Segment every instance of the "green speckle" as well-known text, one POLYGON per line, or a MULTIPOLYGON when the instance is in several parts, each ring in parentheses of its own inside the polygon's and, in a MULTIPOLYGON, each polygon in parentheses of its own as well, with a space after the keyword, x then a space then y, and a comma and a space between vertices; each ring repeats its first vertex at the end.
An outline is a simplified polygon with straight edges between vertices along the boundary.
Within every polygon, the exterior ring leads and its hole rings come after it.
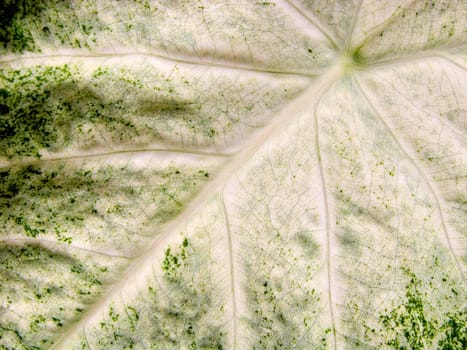
POLYGON ((198 172, 200 175, 206 177, 204 178, 209 178, 209 174, 208 172, 203 170, 199 170, 198 172))
POLYGON ((258 5, 263 6, 273 6, 277 5, 273 2, 257 2, 254 4, 258 5))
POLYGON ((62 320, 56 317, 52 317, 52 321, 59 327, 63 327, 63 323, 62 320))
POLYGON ((33 332, 37 332, 41 326, 46 320, 44 316, 43 315, 39 315, 35 317, 34 317, 29 326, 31 331, 33 332))
POLYGON ((118 313, 116 313, 113 307, 110 307, 109 312, 109 316, 113 322, 119 321, 118 320, 120 316, 118 313))
POLYGON ((187 238, 185 238, 180 246, 174 253, 169 246, 166 250, 164 259, 162 263, 162 269, 164 272, 166 277, 172 279, 178 277, 178 270, 182 265, 187 258, 188 254, 187 249, 189 245, 189 242, 187 238))

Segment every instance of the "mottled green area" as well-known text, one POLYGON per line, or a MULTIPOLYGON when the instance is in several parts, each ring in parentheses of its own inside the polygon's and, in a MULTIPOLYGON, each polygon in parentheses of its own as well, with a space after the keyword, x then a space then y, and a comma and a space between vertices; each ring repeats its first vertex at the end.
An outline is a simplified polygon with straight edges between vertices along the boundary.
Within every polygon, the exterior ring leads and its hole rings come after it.
POLYGON ((39 0, 32 1, 26 0, 3 0, 0 4, 0 44, 3 50, 10 50, 14 52, 22 52, 26 50, 32 51, 32 50, 36 49, 31 32, 26 23, 30 19, 38 16, 47 5, 47 1, 39 0))
MULTIPOLYGON (((148 223, 155 224, 167 221, 179 212, 188 198, 210 174, 205 170, 169 166, 161 169, 133 168, 130 160, 120 161, 116 158, 111 165, 87 162, 78 167, 65 161, 52 162, 39 166, 14 167, 0 171, 0 225, 3 243, 0 258, 1 300, 5 301, 2 306, 6 311, 0 315, 0 325, 3 329, 0 345, 13 349, 29 349, 51 343, 59 334, 58 329, 64 329, 79 318, 105 287, 108 273, 127 263, 127 259, 112 257, 105 255, 121 251, 127 253, 139 249, 148 223), (49 246, 67 250, 67 254, 50 250, 49 246), (88 246, 84 251, 80 250, 79 245, 88 246), (22 246, 23 239, 32 243, 22 246)), ((187 256, 192 249, 185 240, 181 246, 187 256)), ((189 301, 195 310, 199 299, 189 301)), ((191 298, 197 298, 199 291, 192 291, 191 298)), ((179 279, 172 283, 182 283, 179 279)), ((174 248, 174 254, 180 253, 174 248)))
MULTIPOLYGON (((11 158, 22 156, 40 157, 43 150, 54 152, 65 149, 69 146, 78 143, 84 148, 107 143, 117 144, 124 142, 133 141, 133 145, 150 142, 161 138, 157 130, 161 125, 160 119, 169 114, 174 117, 187 112, 187 107, 162 92, 149 97, 148 90, 139 79, 123 69, 113 73, 101 68, 96 69, 92 76, 91 81, 86 83, 77 67, 64 66, 55 67, 38 66, 30 69, 16 70, 0 70, 1 87, 0 92, 0 147, 4 156, 11 158), (149 115, 159 121, 155 126, 151 121, 134 117, 142 114, 149 115), (111 84, 115 89, 112 94, 102 94, 111 84)), ((199 132, 190 118, 186 123, 193 123, 194 132, 199 132)), ((174 88, 167 88, 174 93, 174 88)))
POLYGON ((5 0, 0 5, 0 53, 11 52, 39 51, 48 44, 59 44, 70 47, 83 48, 89 48, 96 43, 98 33, 106 30, 106 26, 98 19, 97 3, 94 1, 47 0, 5 0))
MULTIPOLYGON (((68 0, 5 0, 0 3, 0 53, 34 51, 40 52, 47 47, 63 47, 89 49, 98 45, 107 45, 106 40, 101 37, 104 33, 113 33, 112 25, 108 25, 99 11, 99 2, 92 0, 82 0, 78 1, 68 0)), ((133 11, 137 11, 141 15, 152 15, 157 11, 157 7, 153 5, 152 1, 138 1, 129 2, 133 11)), ((129 21, 124 25, 127 30, 142 30, 129 21)), ((107 10, 119 2, 107 1, 103 8, 107 10)))
POLYGON ((437 322, 428 318, 426 314, 423 297, 419 289, 421 282, 409 269, 403 269, 403 271, 410 280, 406 287, 405 297, 406 297, 405 303, 400 305, 389 312, 380 316, 380 321, 383 325, 383 329, 391 334, 385 344, 398 349, 408 348, 413 349, 422 349, 431 346, 436 330, 437 322))
POLYGON ((71 323, 77 321, 88 306, 102 291, 109 277, 110 271, 121 265, 121 261, 112 260, 112 268, 109 260, 104 258, 96 259, 91 255, 84 254, 80 255, 65 253, 38 245, 33 244, 21 245, 0 243, 0 279, 1 283, 0 294, 1 307, 0 318, 0 349, 42 349, 51 344, 56 336, 71 323))
MULTIPOLYGON (((128 139, 135 136, 136 132, 130 120, 121 117, 121 112, 123 101, 121 97, 104 101, 98 92, 82 83, 82 79, 77 67, 63 66, 37 66, 33 68, 20 70, 6 69, 0 69, 0 147, 2 155, 11 158, 23 156, 32 156, 40 158, 43 150, 51 152, 60 151, 76 141, 86 142, 86 138, 79 136, 84 124, 89 123, 98 128, 107 129, 116 142, 128 139)), ((87 140, 87 146, 91 145, 93 140, 87 140)))
POLYGON ((204 170, 170 167, 159 169, 132 169, 130 164, 119 167, 114 165, 86 166, 79 168, 70 168, 66 162, 53 162, 43 166, 31 166, 0 170, 0 227, 3 235, 19 234, 31 237, 53 236, 60 242, 71 244, 74 239, 106 245, 111 244, 113 248, 122 247, 125 242, 136 244, 140 238, 137 234, 142 232, 148 222, 155 224, 167 221, 179 212, 190 195, 200 184, 208 179, 208 173, 204 170))
POLYGON ((99 34, 109 29, 101 20, 98 15, 98 4, 96 1, 86 0, 75 1, 67 0, 44 0, 47 5, 46 9, 42 12, 40 18, 35 18, 35 20, 24 24, 29 26, 34 35, 37 44, 42 47, 52 45, 60 45, 64 47, 83 48, 90 48, 96 44, 99 34))
POLYGON ((446 350, 462 350, 467 348, 467 308, 463 307, 456 311, 448 313, 444 315, 443 322, 440 328, 441 339, 438 343, 439 349, 446 350))
MULTIPOLYGON (((445 310, 439 309, 435 299, 431 300, 432 296, 421 290, 422 282, 409 268, 402 268, 402 269, 408 280, 405 290, 405 300, 400 304, 380 316, 379 319, 387 338, 384 344, 395 349, 425 349, 430 348, 436 344, 436 339, 439 339, 436 348, 441 349, 465 349, 467 345, 467 315, 465 307, 461 307, 457 310, 449 312, 445 310)), ((454 300, 462 291, 451 288, 450 294, 445 297, 454 300)), ((442 282, 447 282, 447 277, 444 277, 442 282)), ((432 294, 437 290, 430 290, 432 294)))
POLYGON ((234 76, 214 84, 206 77, 201 77, 196 73, 175 68, 169 73, 139 57, 134 67, 122 66, 120 60, 114 64, 102 64, 105 60, 97 60, 97 67, 90 68, 84 61, 76 60, 76 64, 13 68, 6 66, 0 70, 0 155, 7 158, 32 157, 40 158, 45 154, 73 149, 87 150, 97 147, 105 149, 144 147, 156 143, 176 144, 182 147, 212 145, 219 142, 232 143, 236 133, 254 129, 247 125, 261 123, 261 116, 276 105, 282 103, 297 93, 298 86, 288 86, 287 82, 275 81, 266 88, 254 79, 239 80, 234 76), (219 110, 221 104, 226 107, 219 110))
MULTIPOLYGON (((201 89, 198 82, 191 83, 185 75, 176 67, 169 75, 157 68, 141 61, 141 66, 137 68, 126 66, 114 67, 110 65, 103 65, 93 71, 89 84, 95 91, 104 91, 111 85, 113 90, 110 96, 104 95, 103 99, 107 101, 106 106, 112 106, 117 109, 111 115, 115 117, 121 116, 127 123, 128 129, 117 129, 113 123, 106 122, 106 130, 113 135, 112 142, 129 142, 133 145, 138 144, 145 144, 156 141, 163 141, 180 144, 181 138, 190 144, 212 143, 222 127, 209 111, 203 110, 203 101, 209 97, 199 93, 186 95, 187 87, 196 90, 201 89)), ((79 126, 79 137, 86 137, 92 144, 98 135, 86 135, 92 132, 85 126, 79 126)))
POLYGON ((171 245, 165 251, 164 258, 157 270, 162 269, 162 275, 154 280, 148 281, 135 298, 131 297, 110 305, 105 316, 97 327, 86 330, 87 340, 83 339, 78 348, 87 349, 155 349, 159 350, 176 349, 189 349, 218 350, 227 349, 223 318, 223 307, 219 300, 219 292, 212 281, 209 258, 209 248, 202 243, 195 243, 190 239, 186 238, 176 246, 171 245))
POLYGON ((0 74, 0 147, 2 155, 10 158, 18 156, 31 156, 40 157, 40 149, 45 148, 54 149, 66 145, 69 141, 73 119, 72 112, 72 105, 77 103, 60 97, 66 89, 73 88, 74 81, 72 77, 72 72, 68 66, 61 67, 38 67, 34 70, 24 70, 26 71, 1 69, 0 74))

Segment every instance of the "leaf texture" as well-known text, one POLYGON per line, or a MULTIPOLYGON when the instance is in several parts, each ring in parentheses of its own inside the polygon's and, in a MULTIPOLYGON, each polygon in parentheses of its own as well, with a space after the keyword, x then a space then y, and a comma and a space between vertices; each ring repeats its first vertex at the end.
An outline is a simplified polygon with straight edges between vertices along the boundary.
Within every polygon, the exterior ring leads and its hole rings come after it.
POLYGON ((0 349, 461 349, 467 345, 466 273, 467 113, 466 1, 297 1, 61 1, 6 1, 0 7, 0 349))

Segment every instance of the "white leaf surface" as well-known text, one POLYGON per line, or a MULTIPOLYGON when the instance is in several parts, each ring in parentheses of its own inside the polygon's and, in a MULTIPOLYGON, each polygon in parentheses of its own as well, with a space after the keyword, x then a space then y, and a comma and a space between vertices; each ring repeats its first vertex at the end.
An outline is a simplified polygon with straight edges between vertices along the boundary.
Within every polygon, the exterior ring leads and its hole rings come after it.
POLYGON ((467 96, 466 1, 217 1, 44 1, 0 4, 0 200, 0 349, 463 349, 467 341, 466 290, 467 96))

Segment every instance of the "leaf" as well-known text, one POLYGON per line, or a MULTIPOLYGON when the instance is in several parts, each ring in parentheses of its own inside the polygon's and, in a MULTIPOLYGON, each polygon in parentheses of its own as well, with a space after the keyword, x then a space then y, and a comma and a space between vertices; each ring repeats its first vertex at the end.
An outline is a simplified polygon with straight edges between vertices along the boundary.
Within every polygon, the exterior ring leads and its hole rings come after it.
POLYGON ((465 284, 467 217, 466 108, 467 98, 466 3, 462 1, 183 1, 5 1, 0 7, 0 233, 0 349, 238 349, 464 349, 467 345, 465 284))

